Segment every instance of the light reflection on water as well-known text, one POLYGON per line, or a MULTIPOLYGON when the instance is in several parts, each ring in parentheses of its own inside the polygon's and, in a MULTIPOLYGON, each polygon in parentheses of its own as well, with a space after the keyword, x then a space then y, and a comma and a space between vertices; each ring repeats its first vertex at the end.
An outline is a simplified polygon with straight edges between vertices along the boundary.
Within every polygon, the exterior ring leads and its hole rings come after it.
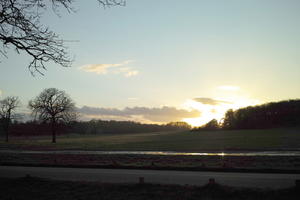
POLYGON ((180 156, 234 156, 300 156, 300 151, 264 151, 240 152, 236 151, 232 152, 183 152, 161 151, 86 151, 74 150, 42 151, 35 151, 23 150, 25 151, 17 150, 0 150, 0 153, 17 153, 38 154, 69 154, 73 155, 76 154, 97 155, 159 155, 180 156))

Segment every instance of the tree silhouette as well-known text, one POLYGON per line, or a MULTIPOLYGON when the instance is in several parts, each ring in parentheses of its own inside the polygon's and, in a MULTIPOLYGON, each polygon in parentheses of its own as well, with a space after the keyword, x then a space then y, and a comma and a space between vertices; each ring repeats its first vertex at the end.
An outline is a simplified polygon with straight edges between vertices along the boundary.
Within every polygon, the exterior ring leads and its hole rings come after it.
POLYGON ((0 101, 0 122, 3 129, 5 133, 6 137, 6 142, 8 142, 9 129, 11 122, 15 115, 15 113, 14 113, 16 109, 20 103, 19 98, 14 96, 10 96, 0 101))
POLYGON ((234 111, 231 109, 230 109, 225 113, 225 117, 224 118, 222 127, 226 129, 230 129, 234 127, 234 122, 235 124, 234 117, 234 111))
POLYGON ((226 129, 247 129, 268 128, 289 127, 300 126, 300 99, 290 100, 277 102, 273 102, 260 105, 256 106, 250 106, 233 111, 234 110, 229 110, 226 112, 222 127, 226 129))
POLYGON ((66 93, 55 88, 48 88, 43 91, 33 100, 29 101, 29 108, 31 109, 34 116, 42 121, 50 123, 51 127, 52 137, 52 142, 56 144, 56 128, 59 122, 67 122, 75 120, 76 116, 75 109, 75 104, 72 100, 66 93))
POLYGON ((217 130, 221 128, 220 123, 215 119, 213 119, 211 120, 205 124, 199 127, 196 127, 191 130, 191 131, 195 131, 210 130, 217 130))
MULTIPOLYGON (((57 14, 60 7, 64 8, 69 12, 73 12, 72 4, 74 0, 50 0, 52 1, 44 0, 0 0, 0 40, 3 46, 0 52, 2 56, 7 57, 7 49, 12 48, 18 53, 23 52, 32 58, 32 61, 30 62, 28 67, 32 74, 36 72, 43 74, 41 70, 46 69, 45 63, 51 61, 64 67, 69 67, 72 61, 69 56, 64 45, 64 40, 60 39, 58 35, 52 31, 46 26, 40 24, 40 20, 44 12, 50 7, 57 14)), ((125 0, 96 0, 103 6, 125 5, 125 0)))
POLYGON ((181 121, 177 122, 171 122, 165 125, 168 126, 172 127, 176 127, 179 128, 177 129, 188 130, 192 128, 191 125, 190 125, 186 122, 181 121))

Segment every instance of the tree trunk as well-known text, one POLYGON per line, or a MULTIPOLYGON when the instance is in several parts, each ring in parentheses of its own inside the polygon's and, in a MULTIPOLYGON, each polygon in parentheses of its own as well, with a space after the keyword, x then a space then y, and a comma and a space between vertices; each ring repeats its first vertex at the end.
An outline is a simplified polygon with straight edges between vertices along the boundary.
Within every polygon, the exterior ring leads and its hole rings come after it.
POLYGON ((5 123, 4 128, 4 129, 6 136, 5 141, 8 142, 9 140, 9 127, 10 123, 9 125, 9 120, 6 119, 4 123, 5 123))
POLYGON ((55 120, 53 120, 52 123, 51 127, 52 133, 52 143, 56 143, 56 135, 55 124, 55 120))
POLYGON ((8 142, 8 130, 5 130, 6 134, 6 140, 4 141, 8 142))

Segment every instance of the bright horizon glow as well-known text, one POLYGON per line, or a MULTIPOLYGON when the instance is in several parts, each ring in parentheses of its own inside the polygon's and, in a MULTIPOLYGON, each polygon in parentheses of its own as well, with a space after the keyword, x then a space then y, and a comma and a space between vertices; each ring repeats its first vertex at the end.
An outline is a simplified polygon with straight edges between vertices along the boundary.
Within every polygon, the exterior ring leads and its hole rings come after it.
POLYGON ((220 98, 216 98, 215 100, 223 101, 226 102, 230 102, 228 103, 220 103, 216 105, 209 105, 194 101, 195 100, 186 100, 186 102, 182 105, 187 109, 193 109, 197 110, 201 112, 201 116, 194 118, 184 118, 183 121, 188 123, 192 126, 194 127, 201 126, 213 119, 215 119, 220 122, 224 117, 227 110, 232 109, 234 110, 245 107, 250 106, 256 105, 260 103, 260 101, 251 99, 248 99, 244 97, 235 97, 233 98, 226 98, 228 99, 220 98))

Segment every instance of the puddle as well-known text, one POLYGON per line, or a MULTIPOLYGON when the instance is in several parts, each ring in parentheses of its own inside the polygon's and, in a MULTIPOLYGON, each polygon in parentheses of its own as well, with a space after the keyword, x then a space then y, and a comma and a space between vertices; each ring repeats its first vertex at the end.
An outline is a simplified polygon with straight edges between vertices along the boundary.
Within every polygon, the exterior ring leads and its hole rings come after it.
POLYGON ((69 150, 47 151, 35 151, 23 150, 25 151, 17 150, 0 150, 0 153, 11 153, 32 154, 69 154, 73 155, 75 154, 96 155, 115 155, 119 154, 120 155, 163 155, 176 156, 180 155, 185 156, 300 156, 300 151, 269 151, 237 152, 238 151, 232 152, 183 152, 161 151, 89 151, 73 150, 69 150))

